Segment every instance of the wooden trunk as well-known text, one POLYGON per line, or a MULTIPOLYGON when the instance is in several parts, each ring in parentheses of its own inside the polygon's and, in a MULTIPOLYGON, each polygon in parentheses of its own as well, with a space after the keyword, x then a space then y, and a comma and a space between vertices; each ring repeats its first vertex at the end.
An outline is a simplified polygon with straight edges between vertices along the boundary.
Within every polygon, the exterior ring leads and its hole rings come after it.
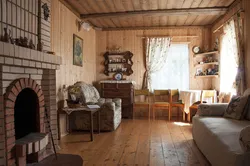
POLYGON ((133 116, 133 99, 134 87, 132 83, 101 83, 101 97, 106 98, 121 98, 122 100, 122 118, 132 118, 133 116))

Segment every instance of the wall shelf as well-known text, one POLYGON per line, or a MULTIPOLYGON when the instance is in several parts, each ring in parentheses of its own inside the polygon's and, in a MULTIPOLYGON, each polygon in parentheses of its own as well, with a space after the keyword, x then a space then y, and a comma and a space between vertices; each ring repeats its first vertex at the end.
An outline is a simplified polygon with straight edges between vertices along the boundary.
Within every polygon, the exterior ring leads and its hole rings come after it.
POLYGON ((202 76, 195 76, 195 78, 218 78, 220 76, 216 75, 206 75, 202 76))
POLYGON ((125 62, 111 62, 108 64, 123 64, 127 62, 125 62))
POLYGON ((195 78, 218 78, 219 72, 219 66, 220 64, 218 58, 219 60, 219 51, 209 51, 211 52, 207 52, 196 54, 194 54, 194 58, 198 63, 203 62, 203 64, 196 64, 193 66, 197 69, 196 70, 195 78), (207 62, 209 63, 206 63, 207 62))
POLYGON ((195 67, 200 67, 208 65, 219 65, 219 62, 212 62, 210 63, 206 63, 200 64, 196 64, 195 67))
POLYGON ((104 73, 105 75, 109 76, 110 73, 114 73, 119 72, 129 76, 130 75, 133 73, 132 67, 133 63, 132 59, 133 55, 134 54, 129 51, 125 51, 127 52, 121 52, 117 53, 113 52, 106 52, 104 55, 105 60, 104 63, 105 68, 104 73))
POLYGON ((208 55, 213 54, 219 54, 219 51, 212 51, 203 53, 194 54, 195 57, 200 56, 208 55))

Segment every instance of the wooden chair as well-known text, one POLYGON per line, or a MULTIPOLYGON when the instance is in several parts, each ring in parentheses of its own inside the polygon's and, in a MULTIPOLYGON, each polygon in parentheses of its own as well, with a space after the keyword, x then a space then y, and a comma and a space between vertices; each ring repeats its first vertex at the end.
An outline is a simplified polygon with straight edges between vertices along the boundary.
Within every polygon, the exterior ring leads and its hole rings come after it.
POLYGON ((202 90, 200 98, 200 101, 199 101, 195 103, 191 106, 189 108, 188 121, 191 122, 192 122, 192 117, 195 111, 196 113, 198 109, 198 105, 202 103, 205 103, 204 99, 210 99, 212 104, 213 103, 215 102, 216 90, 202 90))
MULTIPOLYGON (((178 97, 176 98, 179 99, 179 90, 177 89, 172 89, 174 90, 170 90, 170 101, 171 111, 173 107, 175 107, 179 108, 177 114, 179 120, 179 109, 181 110, 183 115, 182 118, 183 116, 183 121, 185 121, 185 115, 186 115, 184 111, 184 104, 182 102, 174 101, 173 100, 174 97, 178 97)), ((172 112, 170 112, 170 119, 172 115, 172 112)))
POLYGON ((218 98, 219 101, 217 102, 222 103, 229 103, 231 100, 232 94, 231 93, 227 93, 221 92, 218 97, 218 98))
POLYGON ((168 90, 154 90, 153 97, 153 102, 152 106, 153 110, 153 118, 155 121, 155 110, 158 109, 167 109, 169 114, 168 113, 169 117, 169 121, 170 119, 170 114, 171 110, 170 103, 170 91, 168 90), (167 101, 163 98, 167 97, 168 99, 167 101), (159 97, 160 99, 160 100, 158 99, 159 97))
POLYGON ((149 100, 150 94, 148 89, 143 89, 145 90, 134 90, 134 95, 133 110, 133 117, 134 119, 135 112, 135 108, 138 107, 147 107, 148 109, 148 117, 150 120, 150 104, 149 100), (135 100, 138 98, 139 98, 139 101, 135 100), (141 100, 142 98, 143 96, 143 101, 141 100))

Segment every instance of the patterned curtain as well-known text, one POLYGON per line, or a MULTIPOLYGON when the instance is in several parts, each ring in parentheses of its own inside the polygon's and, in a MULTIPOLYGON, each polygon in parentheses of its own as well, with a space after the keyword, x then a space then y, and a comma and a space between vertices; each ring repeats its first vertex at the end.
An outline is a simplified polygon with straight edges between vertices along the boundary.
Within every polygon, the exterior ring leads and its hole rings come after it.
POLYGON ((223 28, 224 32, 224 35, 222 39, 221 56, 221 77, 220 88, 221 92, 225 92, 226 93, 231 92, 232 94, 243 95, 244 91, 246 87, 245 82, 244 61, 244 47, 243 20, 241 15, 240 13, 235 16, 234 16, 232 20, 226 23, 223 28))
POLYGON ((156 72, 162 69, 162 68, 165 64, 167 59, 167 56, 171 41, 171 38, 146 38, 145 42, 146 48, 145 55, 146 53, 146 71, 144 75, 143 88, 144 89, 148 89, 151 91, 153 90, 151 86, 152 82, 152 73, 156 72))
POLYGON ((235 82, 238 71, 239 64, 238 61, 238 50, 236 38, 235 28, 235 24, 233 20, 232 20, 228 22, 223 26, 223 28, 224 34, 222 38, 221 45, 221 49, 220 51, 221 55, 220 59, 221 57, 220 86, 220 91, 226 93, 231 93, 235 95, 236 93, 236 89, 235 82))
POLYGON ((245 76, 244 59, 244 37, 243 20, 244 16, 243 15, 244 13, 242 12, 240 13, 238 13, 234 18, 235 34, 237 45, 238 52, 237 57, 238 71, 236 77, 235 86, 237 95, 243 95, 244 91, 246 88, 245 76))

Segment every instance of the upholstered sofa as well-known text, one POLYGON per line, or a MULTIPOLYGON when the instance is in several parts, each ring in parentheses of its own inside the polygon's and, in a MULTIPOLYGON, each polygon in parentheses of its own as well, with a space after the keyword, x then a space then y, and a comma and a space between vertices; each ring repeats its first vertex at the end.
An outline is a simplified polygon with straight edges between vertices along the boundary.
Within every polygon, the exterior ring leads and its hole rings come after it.
MULTIPOLYGON (((250 120, 240 120, 225 118, 223 116, 229 104, 201 104, 198 108, 197 114, 193 118, 193 126, 192 130, 193 138, 198 147, 205 156, 213 166, 250 166, 250 120)), ((246 115, 250 116, 250 110, 249 104, 246 109, 246 115)), ((244 95, 250 95, 245 93, 244 95)))
MULTIPOLYGON (((77 82, 70 88, 75 87, 76 87, 80 89, 78 95, 77 93, 77 98, 79 98, 81 103, 85 104, 98 104, 100 107, 100 118, 101 124, 100 122, 101 131, 111 131, 116 130, 116 129, 119 125, 121 122, 121 99, 117 98, 113 99, 108 99, 100 98, 99 92, 97 90, 94 86, 83 82, 77 82)), ((89 115, 83 112, 72 112, 70 116, 70 125, 72 130, 89 130, 90 124, 89 115)), ((98 128, 97 127, 97 120, 95 115, 94 117, 94 129, 98 128)))

